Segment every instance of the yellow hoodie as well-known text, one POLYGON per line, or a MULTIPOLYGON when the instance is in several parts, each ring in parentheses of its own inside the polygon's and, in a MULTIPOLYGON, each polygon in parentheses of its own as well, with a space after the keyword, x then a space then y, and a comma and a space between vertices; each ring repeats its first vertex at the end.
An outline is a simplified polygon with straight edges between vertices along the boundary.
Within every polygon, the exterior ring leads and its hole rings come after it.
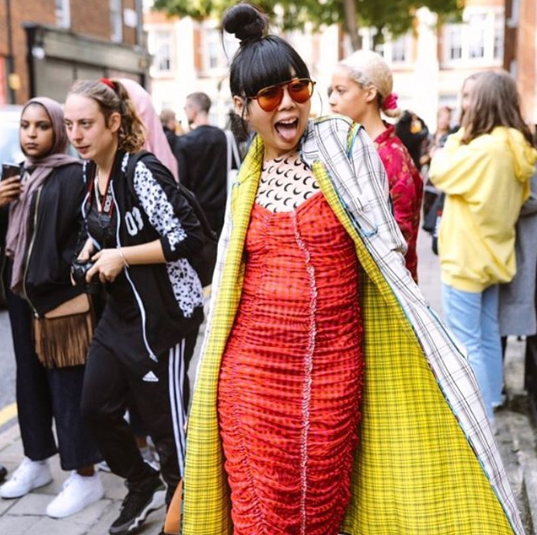
POLYGON ((449 137, 445 147, 434 156, 430 169, 430 180, 447 195, 440 228, 439 247, 442 281, 456 289, 469 292, 481 292, 491 285, 511 281, 516 271, 516 262, 514 249, 515 235, 515 226, 522 205, 530 194, 530 180, 537 160, 537 151, 528 144, 524 137, 518 130, 505 127, 497 127, 489 134, 481 135, 467 145, 461 144, 463 129, 449 137))

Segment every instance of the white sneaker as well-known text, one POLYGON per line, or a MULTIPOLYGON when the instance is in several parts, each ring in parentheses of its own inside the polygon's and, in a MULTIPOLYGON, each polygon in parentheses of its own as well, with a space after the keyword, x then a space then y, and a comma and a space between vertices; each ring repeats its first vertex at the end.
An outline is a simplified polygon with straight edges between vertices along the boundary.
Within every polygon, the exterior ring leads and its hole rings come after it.
POLYGON ((52 478, 49 466, 47 461, 33 461, 26 457, 13 474, 9 480, 0 487, 0 497, 8 499, 20 498, 35 489, 44 486, 51 482, 52 478))
POLYGON ((62 490, 54 500, 47 506, 46 513, 49 517, 56 518, 64 518, 79 512, 101 499, 104 495, 104 489, 97 473, 90 477, 81 476, 74 470, 68 479, 64 482, 62 490))

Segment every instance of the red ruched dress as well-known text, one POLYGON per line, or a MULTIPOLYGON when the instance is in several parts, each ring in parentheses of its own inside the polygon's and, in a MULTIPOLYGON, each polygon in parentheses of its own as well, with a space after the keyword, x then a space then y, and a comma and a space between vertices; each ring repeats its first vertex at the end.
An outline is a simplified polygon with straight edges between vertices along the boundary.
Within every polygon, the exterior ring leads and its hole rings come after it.
POLYGON ((253 209, 246 241, 246 271, 239 309, 223 357, 218 388, 218 416, 225 457, 225 466, 231 491, 234 535, 337 535, 350 497, 350 482, 353 458, 358 440, 359 408, 362 390, 363 363, 361 345, 362 338, 357 261, 354 244, 319 191, 290 212, 273 212, 256 203, 253 209))

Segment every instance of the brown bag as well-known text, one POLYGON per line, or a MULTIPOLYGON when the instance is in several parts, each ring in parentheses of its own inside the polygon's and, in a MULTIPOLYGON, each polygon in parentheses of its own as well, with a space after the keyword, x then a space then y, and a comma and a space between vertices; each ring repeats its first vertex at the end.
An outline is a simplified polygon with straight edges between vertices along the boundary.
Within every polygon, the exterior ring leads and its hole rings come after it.
POLYGON ((35 349, 40 362, 47 368, 58 368, 85 364, 89 346, 93 337, 95 325, 94 315, 90 299, 87 294, 81 294, 63 303, 40 318, 34 319, 34 333, 35 349))
POLYGON ((182 497, 182 481, 180 481, 175 491, 166 515, 164 529, 164 533, 167 535, 177 535, 180 533, 181 523, 182 497))

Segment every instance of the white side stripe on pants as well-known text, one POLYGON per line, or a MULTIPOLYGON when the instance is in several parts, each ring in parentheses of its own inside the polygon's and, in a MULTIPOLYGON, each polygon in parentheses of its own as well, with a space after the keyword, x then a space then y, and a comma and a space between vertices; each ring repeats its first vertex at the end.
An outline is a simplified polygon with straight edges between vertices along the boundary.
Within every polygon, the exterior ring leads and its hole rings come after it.
POLYGON ((185 376, 184 356, 185 344, 184 339, 169 350, 169 393, 174 435, 178 457, 178 461, 181 477, 184 477, 184 470, 186 447, 186 434, 185 429, 186 415, 186 411, 183 405, 183 383, 185 376))

